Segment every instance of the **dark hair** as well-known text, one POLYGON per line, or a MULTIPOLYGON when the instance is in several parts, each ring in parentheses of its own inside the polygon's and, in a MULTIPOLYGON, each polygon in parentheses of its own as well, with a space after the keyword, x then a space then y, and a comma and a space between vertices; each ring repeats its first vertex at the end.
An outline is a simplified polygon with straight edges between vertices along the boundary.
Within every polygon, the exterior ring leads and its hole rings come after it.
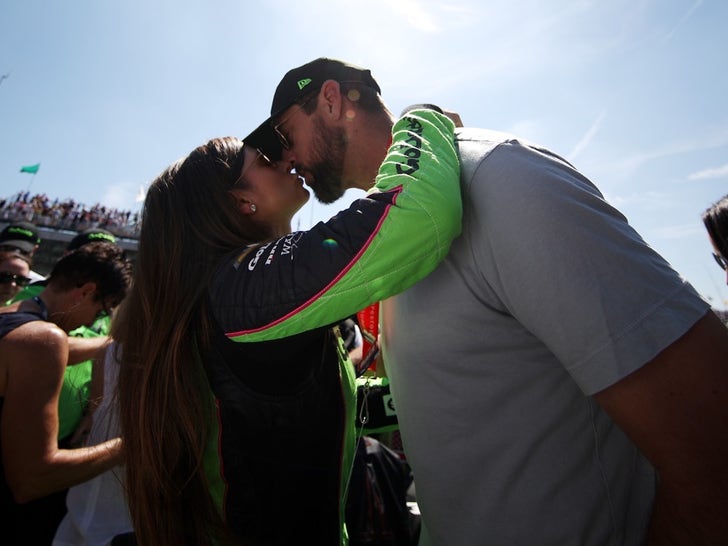
POLYGON ((106 301, 112 306, 118 305, 125 297, 131 281, 132 269, 131 262, 126 259, 125 252, 118 246, 108 243, 91 243, 70 252, 61 258, 54 266, 49 277, 48 285, 61 290, 67 290, 81 286, 88 282, 94 282, 97 286, 94 298, 97 301, 106 301))
POLYGON ((728 194, 707 209, 702 215, 702 219, 710 237, 720 253, 723 257, 728 258, 728 194))
POLYGON ((230 191, 242 168, 244 157, 242 141, 228 137, 210 141, 194 150, 189 156, 166 169, 150 186, 144 204, 133 288, 112 325, 112 334, 121 347, 118 391, 122 431, 126 455, 126 483, 130 512, 139 544, 203 545, 229 543, 223 523, 211 496, 204 471, 203 458, 210 432, 207 426, 214 411, 199 353, 207 341, 210 328, 206 303, 208 286, 213 271, 224 255, 261 238, 250 220, 239 213, 230 191))

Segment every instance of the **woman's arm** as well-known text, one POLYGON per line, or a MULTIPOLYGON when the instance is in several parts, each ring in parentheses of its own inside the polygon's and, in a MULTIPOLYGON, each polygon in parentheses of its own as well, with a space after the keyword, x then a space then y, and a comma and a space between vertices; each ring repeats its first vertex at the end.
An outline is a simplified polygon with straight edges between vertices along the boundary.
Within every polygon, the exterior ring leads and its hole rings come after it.
POLYGON ((228 336, 239 341, 259 341, 284 337, 337 322, 372 303, 401 292, 431 272, 446 255, 453 239, 460 233, 462 212, 459 184, 460 166, 454 143, 454 124, 445 116, 430 110, 411 111, 395 123, 392 133, 393 141, 377 177, 375 186, 364 199, 359 200, 327 222, 318 224, 308 231, 294 233, 253 250, 240 261, 233 258, 219 269, 210 290, 215 315, 228 336))

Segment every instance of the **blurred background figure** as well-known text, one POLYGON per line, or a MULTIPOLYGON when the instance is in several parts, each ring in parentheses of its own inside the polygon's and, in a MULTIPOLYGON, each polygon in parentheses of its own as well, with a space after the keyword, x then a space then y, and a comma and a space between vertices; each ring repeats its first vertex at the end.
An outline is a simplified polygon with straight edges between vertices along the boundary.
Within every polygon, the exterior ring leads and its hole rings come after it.
POLYGON ((723 270, 727 272, 726 282, 728 283, 728 251, 728 195, 726 195, 710 207, 701 215, 713 248, 713 256, 717 263, 723 270))
MULTIPOLYGON (((32 223, 24 221, 8 224, 0 234, 0 251, 17 251, 28 258, 32 268, 32 260, 33 256, 40 244, 41 240, 39 236, 37 227, 32 223)), ((45 277, 31 270, 28 276, 34 281, 43 279, 45 277)))
MULTIPOLYGON (((92 410, 99 400, 91 391, 94 361, 86 360, 82 362, 70 361, 64 375, 64 380, 59 399, 59 444, 61 448, 79 447, 89 430, 92 410)), ((116 237, 104 228, 91 228, 78 233, 68 244, 61 258, 89 243, 100 242, 116 246, 116 237)), ((111 317, 105 313, 101 313, 92 324, 80 326, 69 333, 70 337, 90 339, 108 336, 111 317)), ((13 297, 12 302, 30 299, 42 293, 48 284, 47 280, 43 280, 31 283, 21 290, 13 297)), ((70 343, 74 345, 81 342, 74 338, 70 343)))
POLYGON ((86 481, 120 463, 122 455, 120 439, 116 438, 97 446, 62 450, 57 442, 59 424, 58 399, 68 362, 89 359, 93 354, 79 353, 71 344, 67 333, 83 324, 92 324, 100 314, 108 314, 125 296, 131 280, 131 267, 122 250, 108 243, 95 243, 79 248, 58 261, 51 273, 46 289, 38 296, 0 308, 0 450, 2 454, 0 482, 0 528, 2 532, 2 544, 39 546, 50 543, 57 527, 65 512, 65 491, 69 486, 86 481))
POLYGON ((0 306, 6 305, 21 289, 29 284, 31 280, 29 276, 31 260, 28 257, 16 250, 11 251, 0 251, 0 306))

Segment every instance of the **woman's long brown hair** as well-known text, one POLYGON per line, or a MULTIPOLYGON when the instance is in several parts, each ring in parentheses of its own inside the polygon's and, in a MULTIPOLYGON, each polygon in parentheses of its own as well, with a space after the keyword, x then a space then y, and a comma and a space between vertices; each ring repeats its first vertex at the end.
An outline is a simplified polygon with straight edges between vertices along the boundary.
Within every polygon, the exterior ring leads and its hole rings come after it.
POLYGON ((208 436, 207 424, 212 410, 207 383, 198 355, 207 338, 206 292, 212 271, 222 256, 260 238, 238 212, 229 191, 241 169, 244 155, 241 141, 233 138, 212 140, 166 170, 151 184, 145 200, 133 286, 114 324, 113 337, 119 342, 121 363, 118 388, 122 433, 126 455, 126 484, 129 507, 138 543, 149 546, 226 544, 231 542, 209 492, 203 468, 203 455, 208 436))

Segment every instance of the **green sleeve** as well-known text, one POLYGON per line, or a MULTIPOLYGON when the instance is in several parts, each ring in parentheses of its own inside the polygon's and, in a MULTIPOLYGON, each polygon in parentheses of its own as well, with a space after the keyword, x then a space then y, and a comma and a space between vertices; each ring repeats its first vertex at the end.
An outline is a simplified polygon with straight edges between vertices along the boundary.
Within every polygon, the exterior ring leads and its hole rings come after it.
MULTIPOLYGON (((249 342, 286 337, 307 330, 327 325, 351 315, 370 304, 401 292, 429 274, 446 256, 452 242, 461 231, 462 209, 459 183, 460 167, 454 141, 454 125, 450 119, 432 110, 414 110, 393 124, 392 143, 378 173, 375 185, 368 194, 369 199, 387 198, 387 209, 365 245, 352 254, 320 292, 312 295, 292 312, 265 326, 254 330, 239 330, 228 334, 233 340, 249 342)), ((311 262, 316 251, 313 244, 303 239, 298 242, 298 251, 302 254, 309 250, 309 256, 300 255, 295 258, 299 263, 311 262)), ((336 216, 345 215, 338 219, 338 223, 357 222, 355 205, 336 216)), ((310 275, 326 267, 320 261, 309 266, 310 275)))

